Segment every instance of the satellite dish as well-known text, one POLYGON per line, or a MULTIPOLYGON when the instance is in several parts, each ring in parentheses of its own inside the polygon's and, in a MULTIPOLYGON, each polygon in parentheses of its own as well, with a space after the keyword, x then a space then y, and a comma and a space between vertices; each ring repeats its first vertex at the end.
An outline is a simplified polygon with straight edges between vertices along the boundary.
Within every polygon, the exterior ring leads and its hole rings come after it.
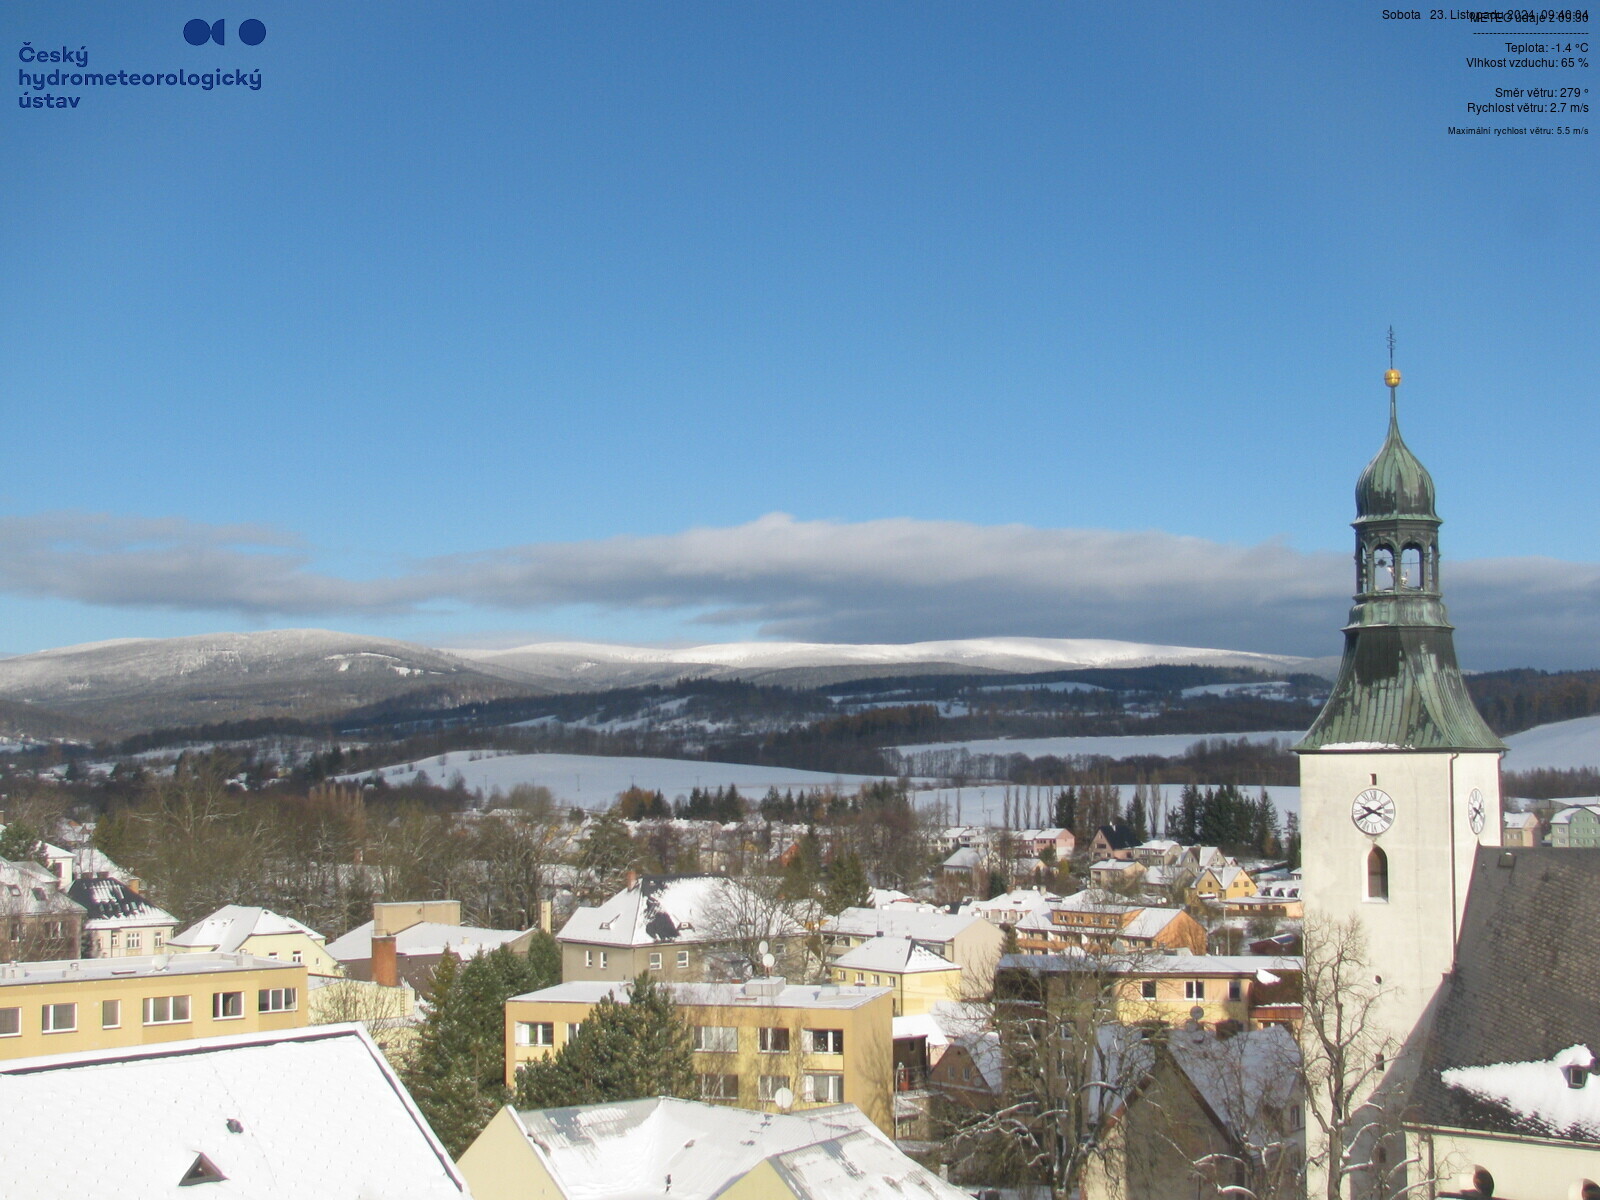
POLYGON ((780 1109, 788 1110, 794 1104, 794 1092, 787 1086, 779 1088, 772 1099, 780 1109))
POLYGON ((775 957, 770 953, 763 953, 761 957, 762 966, 769 969, 775 964, 775 957))
POLYGON ((764 956, 769 952, 769 943, 765 940, 761 940, 758 944, 758 953, 764 956))

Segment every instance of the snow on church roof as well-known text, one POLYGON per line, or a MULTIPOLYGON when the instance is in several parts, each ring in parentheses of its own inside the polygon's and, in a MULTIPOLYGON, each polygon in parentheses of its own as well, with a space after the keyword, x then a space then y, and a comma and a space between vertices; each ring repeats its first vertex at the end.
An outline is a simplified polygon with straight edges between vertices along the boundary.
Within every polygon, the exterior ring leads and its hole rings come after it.
POLYGON ((1595 1064, 1594 1056, 1586 1045, 1573 1045, 1546 1061, 1505 1063, 1449 1069, 1440 1073, 1443 1083, 1513 1113, 1551 1137, 1591 1141, 1600 1140, 1600 1084, 1589 1084, 1588 1072, 1595 1064), (1565 1068, 1580 1070, 1581 1087, 1571 1087, 1565 1068))
POLYGON ((189 1040, 157 1046, 17 1060, 0 1065, 0 1113, 5 1114, 6 1150, 0 1157, 0 1195, 169 1197, 203 1155, 223 1179, 204 1186, 218 1200, 275 1200, 290 1196, 314 1196, 321 1200, 460 1200, 467 1190, 447 1155, 369 1037, 359 1027, 342 1025, 267 1034, 189 1040))

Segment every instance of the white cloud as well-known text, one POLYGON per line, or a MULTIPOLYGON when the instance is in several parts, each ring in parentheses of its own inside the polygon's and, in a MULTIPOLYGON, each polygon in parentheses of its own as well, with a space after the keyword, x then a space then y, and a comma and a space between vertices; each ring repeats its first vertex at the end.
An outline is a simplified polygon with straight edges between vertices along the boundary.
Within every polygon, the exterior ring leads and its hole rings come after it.
MULTIPOLYGON (((76 513, 0 518, 0 590, 122 607, 236 612, 249 617, 362 616, 412 612, 437 604, 532 614, 571 605, 680 614, 685 625, 757 625, 766 636, 821 641, 901 641, 999 634, 1102 637, 1316 655, 1336 653, 1352 580, 1348 555, 1299 553, 1281 542, 1239 546, 1162 533, 990 526, 898 518, 859 522, 803 521, 778 513, 735 527, 693 529, 675 534, 521 546, 425 560, 382 579, 348 579, 310 569, 308 549, 296 538, 271 529, 76 513)), ((1474 665, 1592 666, 1600 640, 1600 565, 1518 558, 1449 564, 1445 583, 1465 662, 1474 665)))

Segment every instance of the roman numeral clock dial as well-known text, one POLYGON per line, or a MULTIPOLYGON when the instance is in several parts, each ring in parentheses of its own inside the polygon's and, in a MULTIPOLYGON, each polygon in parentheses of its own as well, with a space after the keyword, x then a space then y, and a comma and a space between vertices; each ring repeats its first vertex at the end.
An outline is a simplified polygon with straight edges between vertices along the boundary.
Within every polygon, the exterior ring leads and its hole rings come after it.
POLYGON ((1356 827, 1364 833, 1374 836, 1384 833, 1392 826, 1395 818, 1394 800, 1385 792, 1374 787, 1360 793, 1353 802, 1351 816, 1356 827))
POLYGON ((1475 835, 1481 835, 1486 825, 1486 802, 1481 790, 1474 788, 1470 795, 1468 805, 1468 816, 1470 828, 1475 835))

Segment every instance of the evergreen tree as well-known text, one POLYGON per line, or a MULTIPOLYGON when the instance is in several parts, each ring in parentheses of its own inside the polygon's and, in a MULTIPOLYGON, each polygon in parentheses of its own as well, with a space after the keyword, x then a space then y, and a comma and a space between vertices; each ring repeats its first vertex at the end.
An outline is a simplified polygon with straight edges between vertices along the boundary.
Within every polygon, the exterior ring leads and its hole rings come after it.
POLYGON ((1301 865, 1301 838, 1298 814, 1292 812, 1287 814, 1286 823, 1285 847, 1286 858, 1290 869, 1298 869, 1301 865))
POLYGON ((547 1108, 664 1096, 693 1099, 699 1094, 693 1064, 692 1036, 688 1025, 681 1020, 669 994, 644 972, 631 983, 627 1003, 604 996, 559 1052, 521 1067, 517 1074, 516 1103, 519 1108, 547 1108))
POLYGON ((828 913, 837 914, 850 907, 864 907, 870 902, 870 885, 859 856, 852 850, 836 856, 829 869, 825 905, 828 913))
POLYGON ((523 957, 503 946, 463 964, 447 950, 436 968, 426 997, 429 1009, 404 1077, 407 1085, 427 1119, 453 1156, 459 1156, 508 1097, 504 1082, 504 1004, 511 996, 559 983, 559 957, 552 937, 542 932, 534 937, 538 958, 523 957))
POLYGON ((0 829, 0 858, 10 862, 29 861, 43 861, 44 852, 42 840, 37 829, 21 821, 14 821, 0 829))
POLYGON ((1077 797, 1076 787, 1068 786, 1060 790, 1055 797, 1053 809, 1053 824, 1055 828, 1075 830, 1077 797))

